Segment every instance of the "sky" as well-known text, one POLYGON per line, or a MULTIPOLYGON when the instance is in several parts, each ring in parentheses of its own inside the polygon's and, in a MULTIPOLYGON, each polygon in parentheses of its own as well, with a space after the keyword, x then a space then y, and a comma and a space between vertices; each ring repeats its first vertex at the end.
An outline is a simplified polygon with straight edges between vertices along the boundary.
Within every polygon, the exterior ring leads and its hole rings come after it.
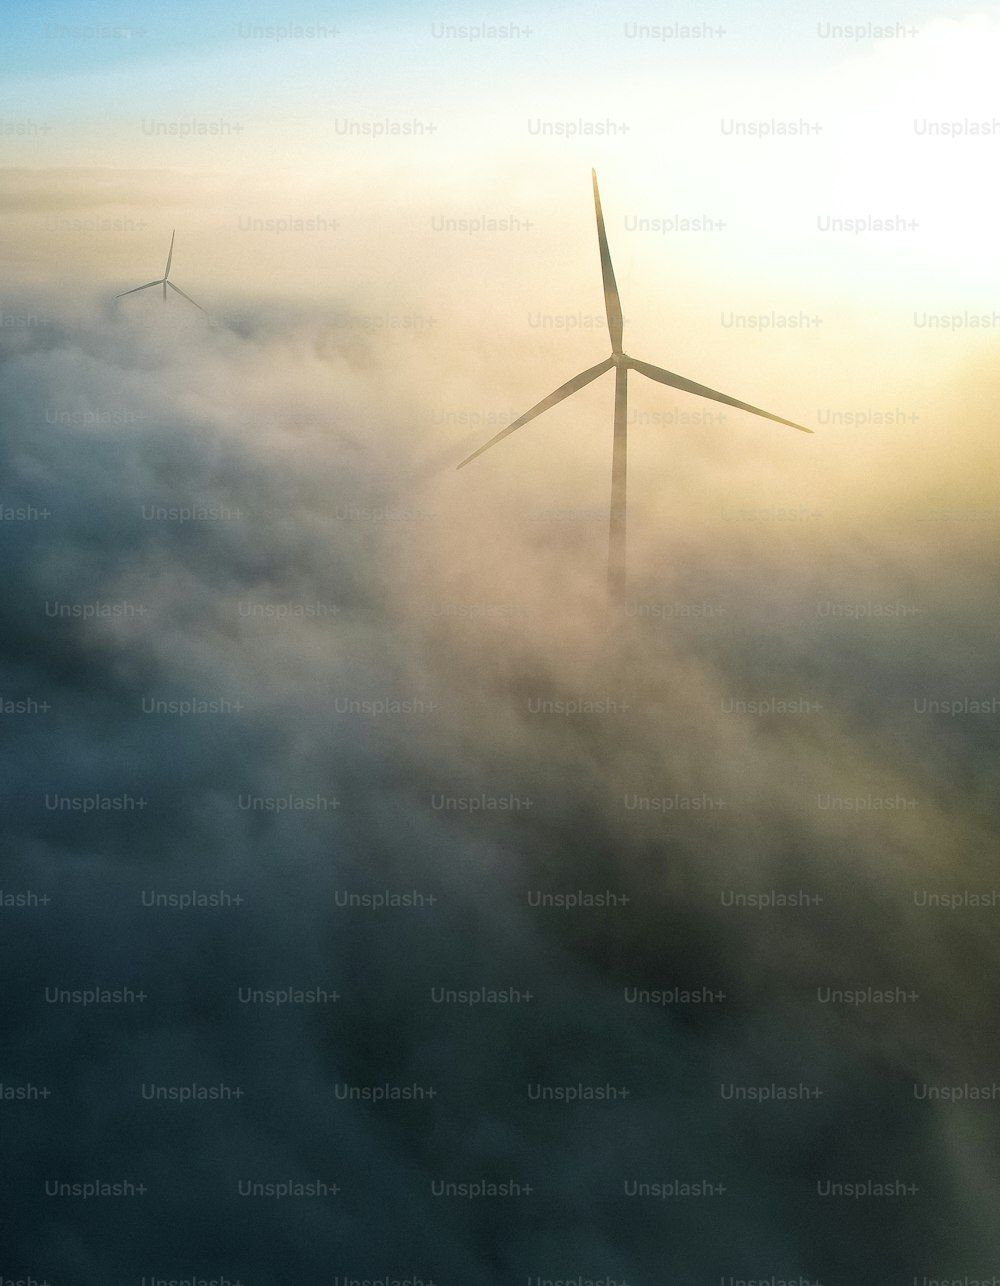
POLYGON ((346 1286, 367 1283, 886 1284, 998 1280, 996 1007, 998 376, 993 202, 1000 123, 998 8, 943 5, 598 10, 561 7, 173 5, 169 8, 63 3, 7 14, 0 60, 0 330, 3 798, 0 1281, 346 1286), (628 585, 617 609, 606 598, 613 389, 609 373, 458 471, 458 463, 544 396, 609 353, 590 175, 597 173, 630 354, 812 429, 810 435, 629 374, 628 585))

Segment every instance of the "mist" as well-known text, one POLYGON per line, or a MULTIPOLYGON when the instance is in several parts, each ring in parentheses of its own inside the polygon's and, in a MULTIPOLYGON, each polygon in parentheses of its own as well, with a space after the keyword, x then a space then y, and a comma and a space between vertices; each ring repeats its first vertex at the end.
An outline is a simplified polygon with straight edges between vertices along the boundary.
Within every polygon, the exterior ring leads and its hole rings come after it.
MULTIPOLYGON (((721 421, 684 423, 694 400, 631 378, 629 598, 617 615, 605 601, 611 391, 598 383, 458 473, 453 466, 496 428, 484 423, 503 377, 472 402, 477 337, 457 364, 437 363, 437 340, 338 324, 357 304, 280 303, 205 320, 153 297, 143 309, 46 303, 48 321, 4 333, 4 702, 18 739, 5 776, 7 893, 50 900, 6 905, 7 1086, 44 1084, 51 1097, 7 1104, 10 1157, 4 1224, 20 1229, 8 1272, 92 1283, 190 1272, 251 1282, 367 1277, 500 1283, 530 1277, 645 1281, 759 1277, 861 1280, 978 1273, 997 1249, 989 1196, 996 1179, 992 1115, 996 714, 991 534, 993 364, 972 362, 921 404, 919 427, 818 429, 813 439, 729 411, 721 421), (85 1201, 46 1185, 129 1180, 146 1193, 85 1201), (79 999, 90 988, 134 992, 123 1002, 79 999), (180 1087, 221 1087, 214 1099, 181 1099, 180 1087), (338 1189, 318 1197, 291 1190, 320 1181, 338 1189)), ((554 337, 498 404, 521 409, 579 367, 554 337)))

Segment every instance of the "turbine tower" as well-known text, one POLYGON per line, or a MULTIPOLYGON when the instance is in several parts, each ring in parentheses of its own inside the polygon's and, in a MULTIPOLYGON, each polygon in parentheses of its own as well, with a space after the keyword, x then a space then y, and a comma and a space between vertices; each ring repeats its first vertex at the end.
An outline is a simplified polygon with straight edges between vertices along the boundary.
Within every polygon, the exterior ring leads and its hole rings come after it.
POLYGON ((175 231, 172 231, 170 246, 166 263, 164 277, 128 291, 119 293, 115 298, 120 298, 126 295, 139 292, 157 285, 163 285, 163 299, 166 303, 168 286, 201 311, 206 311, 179 288, 169 281, 169 273, 172 259, 175 231))
POLYGON ((631 369, 665 385, 731 406, 808 433, 812 430, 658 367, 631 357, 622 351, 623 315, 609 251, 596 174, 592 171, 593 187, 606 312, 612 348, 611 356, 599 364, 584 371, 558 388, 456 466, 460 469, 511 433, 613 368, 616 376, 609 547, 608 590, 613 604, 619 606, 624 600, 626 577, 627 374, 631 369))

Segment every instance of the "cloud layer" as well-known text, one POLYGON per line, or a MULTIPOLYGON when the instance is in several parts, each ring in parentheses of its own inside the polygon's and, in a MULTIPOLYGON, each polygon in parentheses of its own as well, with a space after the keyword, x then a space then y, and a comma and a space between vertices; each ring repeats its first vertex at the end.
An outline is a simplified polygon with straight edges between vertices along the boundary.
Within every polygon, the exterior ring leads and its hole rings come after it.
MULTIPOLYGON (((281 306, 209 326, 155 300, 156 308, 50 318, 5 334, 3 697, 13 748, 4 777, 6 893, 51 900, 4 905, 5 1086, 47 1086, 49 1097, 2 1104, 10 1146, 3 1224, 19 1231, 5 1274, 88 1284, 152 1276, 331 1282, 337 1275, 496 1283, 532 1277, 707 1282, 723 1276, 851 1282, 994 1272, 995 1100, 968 1093, 994 1084, 996 734, 992 370, 976 367, 936 391, 919 430, 821 432, 808 441, 732 420, 711 427, 638 420, 633 431, 628 611, 614 620, 603 603, 610 398, 597 393, 455 475, 453 463, 495 428, 461 422, 476 356, 442 373, 443 399, 424 363, 432 341, 336 323, 352 310, 281 306), (49 1196, 46 1184, 130 1180, 145 1196, 49 1196), (148 1087, 239 1087, 223 1101, 154 1101, 148 1087), (321 1182, 340 1188, 327 1196, 242 1195, 240 1185, 321 1182), (59 991, 130 988, 145 1000, 84 1004, 59 991), (512 1183, 515 1195, 438 1195, 441 1184, 512 1183), (243 899, 218 906, 145 905, 182 893, 243 899), (327 993, 304 1004, 246 997, 295 988, 327 993)), ((633 406, 677 411, 636 382, 633 406)))

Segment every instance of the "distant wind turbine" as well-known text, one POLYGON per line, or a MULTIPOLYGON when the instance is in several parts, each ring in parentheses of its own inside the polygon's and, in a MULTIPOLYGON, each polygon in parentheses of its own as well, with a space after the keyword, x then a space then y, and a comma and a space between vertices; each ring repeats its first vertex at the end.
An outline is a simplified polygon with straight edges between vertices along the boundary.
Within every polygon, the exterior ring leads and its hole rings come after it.
POLYGON ((201 311, 206 311, 178 287, 168 280, 171 263, 175 234, 175 229, 172 233, 164 277, 128 291, 122 292, 114 297, 120 298, 126 295, 139 292, 157 285, 162 285, 164 303, 167 298, 167 287, 175 291, 201 311))
POLYGON ((584 371, 557 389, 456 466, 460 469, 511 433, 613 368, 616 373, 615 411, 613 447, 608 587, 611 599, 617 606, 623 602, 626 583, 626 498, 627 370, 632 369, 657 382, 731 406, 808 433, 812 430, 658 367, 631 357, 622 351, 623 315, 609 252, 596 175, 592 170, 593 187, 607 318, 612 347, 612 355, 601 363, 584 371))

